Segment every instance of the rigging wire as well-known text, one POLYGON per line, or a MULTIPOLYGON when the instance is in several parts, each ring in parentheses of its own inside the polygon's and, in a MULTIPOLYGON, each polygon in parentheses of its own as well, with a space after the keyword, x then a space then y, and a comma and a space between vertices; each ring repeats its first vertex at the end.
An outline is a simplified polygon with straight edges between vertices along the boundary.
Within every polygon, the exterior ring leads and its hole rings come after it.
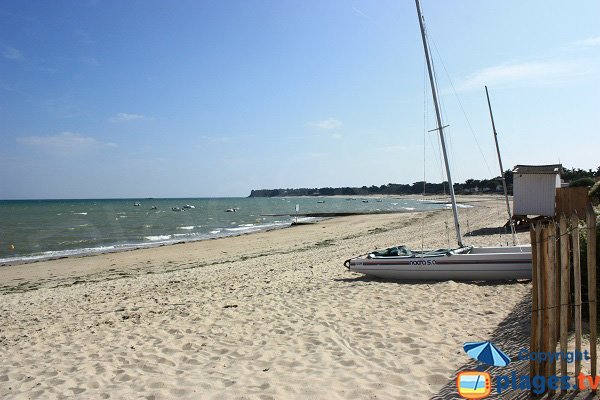
MULTIPOLYGON (((429 111, 428 113, 429 106, 427 90, 429 87, 429 81, 428 79, 425 58, 423 58, 424 62, 424 101, 426 106, 424 116, 424 134, 428 139, 433 152, 435 154, 437 148, 438 157, 433 157, 436 161, 438 165, 440 176, 443 183, 444 179, 444 168, 442 164, 442 158, 441 145, 439 141, 439 136, 435 130, 435 132, 438 139, 438 146, 434 146, 429 130, 427 130, 427 121, 429 118, 429 111)), ((425 159, 424 162, 424 169, 427 164, 425 159)), ((445 186, 443 186, 444 190, 445 195, 445 186)))
MULTIPOLYGON (((427 71, 426 67, 425 60, 423 60, 423 199, 426 194, 426 184, 427 180, 426 173, 426 148, 427 128, 428 105, 427 86, 427 71)), ((421 251, 424 252, 424 240, 425 218, 421 218, 421 251)))
MULTIPOLYGON (((439 132, 438 136, 440 159, 442 158, 441 151, 442 146, 441 141, 441 135, 444 135, 444 129, 443 131, 445 125, 443 117, 444 115, 444 110, 440 110, 440 118, 441 126, 437 128, 439 128, 439 132)), ((439 93, 439 87, 437 79, 437 76, 434 63, 432 61, 431 66, 432 70, 433 84, 437 92, 439 93)), ((424 28, 425 36, 429 37, 428 31, 424 28)), ((431 55, 431 49, 429 48, 429 44, 427 44, 427 50, 431 55)), ((442 182, 444 182, 444 177, 445 175, 442 169, 442 182)), ((444 197, 446 194, 445 185, 443 183, 444 193, 444 197)), ((446 181, 450 181, 450 177, 446 176, 446 181)), ((441 103, 438 98, 438 103, 442 108, 441 103)), ((429 41, 426 42, 429 43, 429 41)))
POLYGON ((464 116, 470 131, 474 139, 479 151, 481 155, 487 170, 490 175, 494 175, 491 170, 487 162, 487 160, 480 145, 474 130, 472 126, 465 110, 452 80, 446 68, 440 53, 436 45, 435 41, 432 37, 431 41, 440 62, 451 86, 460 108, 464 116))

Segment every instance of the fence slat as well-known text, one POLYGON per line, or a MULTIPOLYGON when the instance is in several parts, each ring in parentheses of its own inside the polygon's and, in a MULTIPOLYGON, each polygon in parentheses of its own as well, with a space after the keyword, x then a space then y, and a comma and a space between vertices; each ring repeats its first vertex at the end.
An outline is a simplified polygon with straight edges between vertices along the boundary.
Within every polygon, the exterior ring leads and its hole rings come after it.
POLYGON ((587 243, 587 257, 588 279, 588 288, 590 319, 590 352, 591 374, 594 378, 597 374, 597 357, 596 353, 597 335, 597 307, 596 300, 597 300, 596 285, 596 219, 594 211, 590 203, 588 205, 586 219, 588 232, 587 243))
MULTIPOLYGON (((537 252, 536 250, 538 243, 536 239, 539 235, 536 230, 533 223, 530 227, 530 238, 532 250, 532 302, 531 325, 530 350, 532 352, 538 352, 541 350, 538 339, 538 331, 541 327, 538 323, 539 308, 538 297, 538 292, 539 288, 538 284, 537 259, 537 252)), ((530 376, 532 377, 539 374, 539 363, 531 360, 529 361, 530 367, 530 376)))
MULTIPOLYGON (((579 235, 579 218, 575 215, 571 217, 571 236, 573 252, 574 288, 574 305, 575 333, 575 354, 581 354, 582 346, 581 342, 582 332, 582 300, 581 289, 582 281, 581 276, 580 257, 579 248, 580 250, 579 235)), ((575 359, 575 376, 579 376, 581 369, 581 359, 575 359)))
MULTIPOLYGON (((545 309, 544 294, 544 272, 543 268, 544 262, 542 236, 542 232, 543 226, 541 222, 536 223, 536 241, 537 245, 535 250, 537 255, 537 289, 538 307, 537 318, 538 322, 537 324, 538 328, 536 334, 536 340, 538 349, 542 352, 545 351, 544 338, 544 323, 546 311, 545 309)), ((537 375, 545 375, 546 361, 536 362, 537 375)))
MULTIPOLYGON (((568 247, 568 228, 567 219, 563 214, 560 218, 559 226, 560 242, 560 268, 561 272, 560 291, 561 312, 560 317, 560 351, 564 354, 566 354, 568 346, 568 328, 570 280, 569 258, 568 247)), ((561 357, 561 376, 567 376, 567 361, 566 357, 561 357)))
MULTIPOLYGON (((557 312, 558 308, 556 282, 556 257, 556 227, 554 223, 548 225, 546 237, 547 249, 546 269, 548 277, 548 293, 547 297, 548 317, 548 346, 546 351, 551 352, 555 352, 558 339, 557 330, 557 312)), ((546 378, 556 374, 556 361, 554 358, 547 366, 546 378)), ((555 394, 555 390, 548 390, 549 397, 555 394)))

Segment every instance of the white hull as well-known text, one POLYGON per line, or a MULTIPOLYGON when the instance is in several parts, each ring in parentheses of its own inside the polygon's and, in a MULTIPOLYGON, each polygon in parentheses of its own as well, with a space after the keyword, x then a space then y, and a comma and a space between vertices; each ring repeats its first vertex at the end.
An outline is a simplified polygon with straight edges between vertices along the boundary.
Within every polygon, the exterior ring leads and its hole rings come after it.
POLYGON ((421 256, 375 257, 362 256, 349 260, 346 265, 352 271, 380 278, 402 280, 461 280, 465 281, 531 279, 532 274, 531 259, 531 246, 504 247, 489 247, 473 248, 468 254, 453 254, 437 256, 421 256))

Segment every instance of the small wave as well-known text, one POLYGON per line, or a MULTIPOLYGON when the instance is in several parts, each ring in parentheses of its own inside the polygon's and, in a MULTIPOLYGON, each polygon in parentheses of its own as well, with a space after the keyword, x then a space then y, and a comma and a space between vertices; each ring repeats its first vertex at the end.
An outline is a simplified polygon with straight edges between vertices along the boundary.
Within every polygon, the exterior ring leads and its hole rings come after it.
POLYGON ((210 230, 210 234, 217 234, 221 232, 221 230, 217 230, 219 229, 211 231, 210 230))
POLYGON ((180 226, 182 227, 177 227, 177 229, 184 230, 192 230, 196 227, 194 226, 180 226))
POLYGON ((411 207, 404 207, 404 209, 410 211, 415 210, 415 208, 411 207))
POLYGON ((85 212, 76 212, 72 214, 81 215, 86 215, 89 213, 85 212))
POLYGON ((127 216, 125 215, 119 215, 118 218, 127 218, 127 216))
POLYGON ((172 238, 172 235, 157 235, 153 236, 148 236, 144 237, 145 240, 154 241, 168 240, 172 238))
POLYGON ((196 238, 201 236, 200 233, 181 233, 179 234, 173 234, 173 237, 176 238, 196 238))
POLYGON ((254 227, 236 227, 234 228, 226 228, 226 231, 235 232, 244 231, 248 231, 254 229, 258 229, 254 227))

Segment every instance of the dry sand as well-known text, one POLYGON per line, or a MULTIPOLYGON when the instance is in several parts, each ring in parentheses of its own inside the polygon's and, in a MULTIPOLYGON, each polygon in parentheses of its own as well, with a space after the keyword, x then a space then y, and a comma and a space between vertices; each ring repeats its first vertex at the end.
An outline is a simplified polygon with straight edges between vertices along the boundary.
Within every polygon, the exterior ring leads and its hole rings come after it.
MULTIPOLYGON (((490 340, 517 348, 528 343, 530 283, 393 282, 371 279, 346 271, 343 260, 370 250, 396 244, 418 247, 446 247, 453 228, 450 211, 336 218, 309 225, 230 238, 78 258, 72 258, 0 268, 0 398, 155 398, 226 399, 232 398, 281 399, 397 399, 454 398, 456 371, 473 366, 461 348, 465 341, 490 340)), ((501 199, 470 196, 475 208, 461 209, 464 229, 474 232, 464 240, 470 244, 499 244, 498 228, 506 221, 501 199)), ((521 243, 528 243, 528 233, 521 233, 521 243)), ((504 243, 511 238, 505 234, 500 237, 504 243)))

